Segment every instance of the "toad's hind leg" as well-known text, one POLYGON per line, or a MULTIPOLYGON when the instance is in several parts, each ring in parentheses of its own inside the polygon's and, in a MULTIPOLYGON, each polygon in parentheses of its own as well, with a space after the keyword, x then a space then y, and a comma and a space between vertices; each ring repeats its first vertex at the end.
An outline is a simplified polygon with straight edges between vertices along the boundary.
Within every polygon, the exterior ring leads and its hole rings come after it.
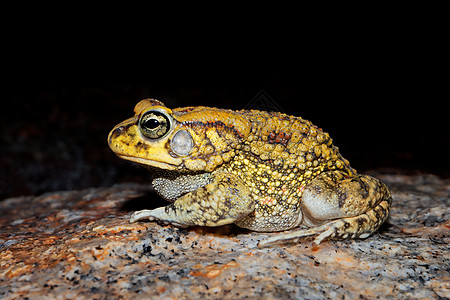
POLYGON ((366 238, 376 231, 387 218, 389 214, 392 199, 389 190, 381 181, 366 175, 358 175, 348 178, 342 171, 330 171, 319 175, 306 186, 302 198, 303 224, 312 228, 298 230, 288 233, 274 236, 259 243, 260 247, 279 242, 297 239, 315 235, 314 243, 318 244, 327 238, 343 239, 348 238, 366 238))

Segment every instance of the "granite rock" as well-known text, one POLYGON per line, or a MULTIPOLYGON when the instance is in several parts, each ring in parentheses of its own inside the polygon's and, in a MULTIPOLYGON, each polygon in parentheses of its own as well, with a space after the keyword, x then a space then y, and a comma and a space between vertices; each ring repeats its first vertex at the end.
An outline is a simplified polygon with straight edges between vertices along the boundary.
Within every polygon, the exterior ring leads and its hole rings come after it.
POLYGON ((257 242, 276 233, 260 233, 244 230, 232 225, 215 228, 196 227, 183 229, 151 222, 128 223, 128 219, 134 210, 166 205, 147 185, 127 184, 73 191, 47 193, 41 196, 8 198, 0 203, 0 299, 39 299, 43 298, 68 299, 199 299, 233 299, 252 298, 265 299, 388 298, 407 299, 450 298, 450 181, 431 175, 404 175, 372 174, 383 180, 391 189, 394 200, 390 219, 376 234, 364 240, 326 241, 315 248, 309 240, 263 248, 256 248, 257 242))

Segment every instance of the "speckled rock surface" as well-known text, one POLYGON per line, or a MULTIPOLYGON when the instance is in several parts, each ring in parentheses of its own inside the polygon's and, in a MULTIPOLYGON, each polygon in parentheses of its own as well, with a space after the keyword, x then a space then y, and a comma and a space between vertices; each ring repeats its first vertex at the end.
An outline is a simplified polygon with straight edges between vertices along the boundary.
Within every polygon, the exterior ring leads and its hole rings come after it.
POLYGON ((0 203, 0 299, 42 298, 77 299, 206 299, 234 299, 253 298, 264 299, 385 298, 392 296, 402 299, 450 298, 450 182, 431 175, 387 175, 373 174, 384 181, 391 189, 394 199, 391 217, 378 233, 364 240, 327 241, 313 248, 310 240, 260 249, 256 248, 256 242, 271 235, 242 230, 234 226, 180 229, 151 222, 128 223, 128 219, 132 211, 145 208, 151 208, 165 204, 145 185, 122 184, 107 188, 95 188, 78 191, 49 193, 38 197, 20 197, 8 199, 0 203))

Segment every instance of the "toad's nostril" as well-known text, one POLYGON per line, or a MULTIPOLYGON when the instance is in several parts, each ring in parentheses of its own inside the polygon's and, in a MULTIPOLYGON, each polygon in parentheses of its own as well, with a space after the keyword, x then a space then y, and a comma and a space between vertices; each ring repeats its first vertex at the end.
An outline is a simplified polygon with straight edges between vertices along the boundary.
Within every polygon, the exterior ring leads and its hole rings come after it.
POLYGON ((113 140, 114 139, 121 135, 125 128, 124 126, 120 126, 111 131, 108 137, 108 141, 109 145, 111 145, 113 140))

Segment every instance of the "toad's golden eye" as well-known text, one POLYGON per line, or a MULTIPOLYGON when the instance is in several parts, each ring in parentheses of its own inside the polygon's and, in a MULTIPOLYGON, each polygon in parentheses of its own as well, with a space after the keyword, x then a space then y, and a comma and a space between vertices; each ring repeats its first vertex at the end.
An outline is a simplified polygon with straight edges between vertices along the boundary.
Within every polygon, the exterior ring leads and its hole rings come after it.
POLYGON ((139 122, 139 126, 142 134, 146 137, 150 139, 159 139, 163 137, 170 131, 171 127, 171 122, 170 117, 161 111, 153 110, 154 111, 149 111, 143 114, 139 122))

